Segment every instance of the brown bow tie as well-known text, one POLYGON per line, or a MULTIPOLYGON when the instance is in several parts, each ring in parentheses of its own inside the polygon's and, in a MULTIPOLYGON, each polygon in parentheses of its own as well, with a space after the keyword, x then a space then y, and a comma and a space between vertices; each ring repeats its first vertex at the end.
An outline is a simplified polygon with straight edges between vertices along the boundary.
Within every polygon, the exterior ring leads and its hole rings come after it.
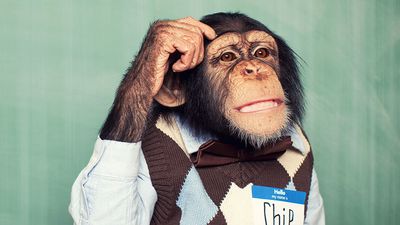
POLYGON ((292 142, 290 136, 285 136, 277 141, 276 143, 268 145, 261 149, 254 150, 254 149, 239 149, 233 145, 221 143, 217 141, 213 140, 207 142, 201 145, 198 151, 190 155, 191 160, 196 168, 216 166, 229 164, 237 162, 252 161, 264 161, 278 158, 280 156, 288 149, 292 147, 292 142))

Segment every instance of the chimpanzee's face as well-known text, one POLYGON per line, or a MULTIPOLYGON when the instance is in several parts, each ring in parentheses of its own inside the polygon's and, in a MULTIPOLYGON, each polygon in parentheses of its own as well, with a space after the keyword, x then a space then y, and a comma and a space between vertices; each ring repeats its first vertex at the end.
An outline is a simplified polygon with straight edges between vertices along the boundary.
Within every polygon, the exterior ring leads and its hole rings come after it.
POLYGON ((221 110, 229 124, 230 128, 242 136, 253 135, 257 137, 264 137, 271 138, 280 136, 282 131, 288 124, 290 111, 286 105, 286 97, 279 78, 279 63, 278 48, 274 38, 264 31, 252 30, 244 33, 225 33, 214 40, 208 45, 206 50, 207 72, 211 86, 217 91, 222 88, 227 91, 221 110))

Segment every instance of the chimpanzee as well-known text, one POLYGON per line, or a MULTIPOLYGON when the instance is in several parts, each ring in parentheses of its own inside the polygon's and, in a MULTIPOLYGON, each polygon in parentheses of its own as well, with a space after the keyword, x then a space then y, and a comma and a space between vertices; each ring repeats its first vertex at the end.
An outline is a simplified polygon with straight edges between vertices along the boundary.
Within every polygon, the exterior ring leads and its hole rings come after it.
POLYGON ((318 181, 314 169, 311 148, 301 126, 304 109, 303 91, 295 53, 282 38, 274 33, 261 23, 241 13, 216 13, 203 17, 199 22, 191 17, 175 20, 159 20, 151 25, 140 49, 118 88, 114 102, 97 140, 92 158, 74 183, 70 208, 70 212, 76 224, 185 224, 324 224, 323 202, 318 189, 318 181))

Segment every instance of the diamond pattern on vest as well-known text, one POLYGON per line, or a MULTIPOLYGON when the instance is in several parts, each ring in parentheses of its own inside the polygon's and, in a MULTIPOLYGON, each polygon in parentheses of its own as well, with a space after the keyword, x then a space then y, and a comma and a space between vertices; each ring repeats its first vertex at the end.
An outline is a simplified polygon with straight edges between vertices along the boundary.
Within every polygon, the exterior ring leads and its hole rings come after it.
POLYGON ((185 180, 179 195, 177 202, 178 207, 181 209, 182 213, 180 224, 191 225, 205 225, 218 213, 218 208, 210 198, 204 188, 202 184, 199 176, 197 172, 193 166, 189 172, 185 180))
POLYGON ((198 172, 202 180, 205 189, 215 204, 220 205, 220 204, 224 197, 231 184, 231 180, 229 177, 225 176, 219 176, 214 173, 216 173, 215 168, 209 167, 207 168, 197 169, 198 172))
POLYGON ((296 173, 299 168, 302 164, 306 156, 297 151, 292 150, 288 149, 280 158, 278 158, 279 163, 284 167, 290 177, 293 177, 296 173))
POLYGON ((217 215, 216 215, 208 225, 227 225, 225 218, 221 211, 218 211, 217 215))
POLYGON ((246 187, 242 188, 239 187, 235 184, 233 182, 227 193, 220 206, 220 210, 221 210, 226 220, 227 224, 232 225, 250 225, 254 223, 252 221, 253 215, 251 204, 251 184, 246 185, 246 187))

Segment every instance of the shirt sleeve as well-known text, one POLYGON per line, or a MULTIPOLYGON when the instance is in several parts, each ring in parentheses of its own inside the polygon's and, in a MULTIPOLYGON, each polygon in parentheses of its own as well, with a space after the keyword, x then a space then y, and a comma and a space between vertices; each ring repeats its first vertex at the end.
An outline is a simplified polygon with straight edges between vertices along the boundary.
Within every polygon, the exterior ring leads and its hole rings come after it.
POLYGON ((80 173, 74 183, 72 189, 69 210, 75 225, 98 225, 115 224, 124 225, 149 224, 152 216, 155 203, 157 199, 157 194, 151 182, 148 168, 141 147, 141 142, 135 143, 130 143, 106 140, 103 140, 98 137, 95 144, 93 154, 88 164, 80 173))
POLYGON ((308 201, 308 206, 305 220, 304 224, 307 225, 325 225, 325 217, 323 201, 319 191, 319 187, 317 175, 315 171, 315 169, 313 169, 312 175, 311 184, 308 201))

